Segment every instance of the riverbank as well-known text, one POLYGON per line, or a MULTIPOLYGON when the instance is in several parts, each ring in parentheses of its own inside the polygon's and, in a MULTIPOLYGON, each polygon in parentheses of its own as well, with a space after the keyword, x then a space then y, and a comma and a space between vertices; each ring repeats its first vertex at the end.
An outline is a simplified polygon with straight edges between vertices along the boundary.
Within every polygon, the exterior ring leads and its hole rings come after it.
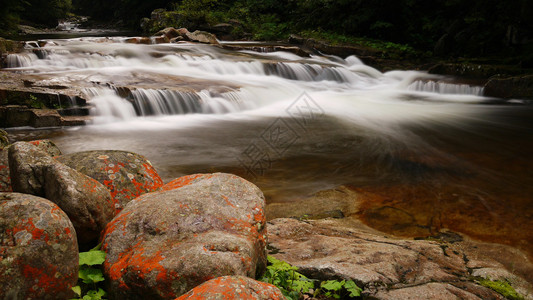
MULTIPOLYGON (((0 272, 11 272, 20 285, 4 284, 21 295, 43 296, 53 289, 67 294, 76 283, 78 246, 88 250, 103 240, 104 259, 101 268, 105 276, 104 287, 109 295, 137 297, 158 293, 162 299, 173 299, 202 283, 219 276, 238 275, 259 279, 264 272, 267 254, 290 263, 309 278, 321 281, 332 280, 352 280, 360 287, 362 296, 378 299, 445 298, 452 297, 494 299, 533 299, 533 265, 522 252, 510 247, 474 241, 454 232, 444 230, 435 236, 416 240, 393 237, 370 228, 351 218, 311 215, 298 218, 281 218, 265 202, 263 194, 255 185, 235 175, 220 173, 188 175, 164 183, 151 163, 142 156, 131 152, 99 150, 65 154, 50 141, 16 142, 0 148, 0 214, 13 216, 1 219, 4 223, 2 235, 18 241, 13 247, 16 251, 5 252, 7 258, 16 257, 23 268, 29 260, 42 276, 33 281, 34 271, 30 274, 16 272, 16 267, 0 266, 0 272), (69 230, 60 230, 66 234, 52 239, 55 222, 33 224, 25 218, 45 215, 51 211, 69 230), (41 278, 55 273, 57 269, 66 270, 52 286, 41 278), (20 235, 12 235, 11 229, 31 232, 24 247, 20 247, 20 235), (56 262, 52 271, 45 265, 59 253, 70 258, 56 262), (12 203, 25 211, 25 215, 13 215, 12 203), (25 173, 27 167, 39 168, 44 174, 25 173), (36 251, 42 244, 44 240, 47 251, 36 251), (80 214, 80 210, 87 210, 90 218, 80 214), (63 186, 66 192, 58 192, 56 185, 63 186), (6 181, 5 170, 13 176, 6 181), (57 245, 72 245, 67 250, 57 245), (180 285, 169 284, 179 279, 180 285), (42 182, 38 186, 27 182, 42 182)), ((300 295, 313 293, 302 289, 300 295)), ((337 191, 322 191, 324 195, 337 191)))

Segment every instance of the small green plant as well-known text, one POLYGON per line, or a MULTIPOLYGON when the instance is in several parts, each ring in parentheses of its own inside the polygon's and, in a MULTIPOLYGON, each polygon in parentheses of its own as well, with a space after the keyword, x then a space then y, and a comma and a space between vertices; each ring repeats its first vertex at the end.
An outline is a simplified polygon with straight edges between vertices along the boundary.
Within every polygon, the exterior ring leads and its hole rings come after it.
POLYGON ((30 94, 29 97, 28 103, 31 108, 42 109, 46 107, 44 103, 38 100, 38 98, 34 95, 30 94))
POLYGON ((308 278, 297 271, 298 268, 291 265, 286 262, 277 259, 269 255, 267 258, 269 264, 265 273, 261 281, 273 284, 278 287, 286 298, 293 300, 303 298, 303 294, 307 294, 317 298, 328 297, 326 298, 345 299, 360 297, 362 289, 357 286, 352 280, 347 281, 343 280, 342 281, 334 280, 321 281, 308 278))
POLYGON ((493 281, 489 279, 482 278, 477 280, 476 280, 479 284, 495 291, 502 295, 508 299, 515 300, 524 300, 524 297, 518 293, 516 291, 507 281, 499 280, 493 281))
POLYGON ((100 250, 100 244, 98 246, 86 252, 79 252, 79 276, 78 285, 72 288, 78 297, 74 299, 93 300, 105 299, 106 293, 99 285, 105 280, 100 267, 105 260, 105 252, 100 250))
POLYGON ((269 264, 265 273, 261 280, 261 281, 276 285, 288 299, 299 299, 302 294, 311 292, 309 291, 314 288, 314 282, 303 275, 297 272, 297 268, 283 261, 277 259, 269 255, 267 258, 269 264))
POLYGON ((341 280, 343 281, 333 280, 326 281, 322 281, 320 285, 320 289, 317 290, 314 295, 316 297, 322 294, 323 295, 329 298, 342 299, 348 298, 353 298, 361 296, 362 289, 357 286, 354 281, 350 280, 349 281, 341 280))

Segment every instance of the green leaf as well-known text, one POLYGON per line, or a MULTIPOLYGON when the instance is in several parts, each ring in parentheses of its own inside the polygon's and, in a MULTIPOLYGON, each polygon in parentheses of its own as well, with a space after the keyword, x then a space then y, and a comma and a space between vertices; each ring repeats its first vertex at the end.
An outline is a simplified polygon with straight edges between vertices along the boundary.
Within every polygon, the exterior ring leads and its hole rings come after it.
POLYGON ((308 293, 310 289, 312 289, 314 288, 314 284, 312 281, 304 280, 294 280, 292 283, 292 289, 301 293, 308 293))
POLYGON ((105 260, 105 256, 106 256, 105 252, 98 250, 90 250, 92 251, 84 252, 80 252, 79 255, 79 265, 87 265, 89 266, 94 265, 98 265, 102 264, 105 260))
POLYGON ((88 284, 100 282, 105 280, 105 279, 101 270, 84 266, 79 270, 79 278, 82 279, 83 283, 88 284))
POLYGON ((81 297, 81 287, 79 286, 75 286, 71 288, 74 292, 74 293, 80 297, 81 297))
POLYGON ((321 284, 321 288, 331 291, 340 291, 345 283, 345 281, 331 280, 327 280, 329 281, 323 281, 321 284))
POLYGON ((344 288, 349 292, 350 292, 349 296, 352 297, 359 297, 361 294, 362 289, 356 285, 354 281, 350 280, 345 283, 344 288))

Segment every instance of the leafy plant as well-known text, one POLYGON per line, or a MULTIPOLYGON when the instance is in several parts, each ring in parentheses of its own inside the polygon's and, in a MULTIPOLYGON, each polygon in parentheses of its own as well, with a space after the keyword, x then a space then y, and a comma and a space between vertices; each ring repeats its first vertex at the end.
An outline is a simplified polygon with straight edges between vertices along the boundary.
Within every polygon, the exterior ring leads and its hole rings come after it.
POLYGON ((282 291, 283 295, 289 299, 300 299, 306 294, 319 298, 323 297, 339 299, 343 299, 359 297, 362 290, 352 280, 346 281, 331 280, 323 281, 308 278, 297 271, 298 268, 291 265, 286 262, 277 259, 269 255, 267 258, 269 264, 264 275, 260 280, 264 282, 270 283, 276 286, 282 291))
POLYGON ((39 101, 37 97, 34 95, 29 95, 28 105, 32 108, 42 109, 46 107, 46 106, 43 102, 39 101))
POLYGON ((341 280, 343 281, 333 280, 327 280, 320 283, 320 289, 317 290, 314 295, 316 297, 322 294, 328 298, 332 298, 339 299, 348 297, 352 298, 361 296, 362 289, 357 286, 354 281, 350 280, 349 281, 341 280))
POLYGON ((102 265, 105 260, 105 252, 100 250, 100 244, 98 246, 86 252, 80 252, 79 255, 79 266, 80 264, 78 285, 72 288, 78 297, 74 299, 94 300, 105 299, 102 297, 106 296, 106 292, 99 285, 105 280, 100 265, 102 265))
POLYGON ((277 259, 269 255, 267 258, 269 264, 265 273, 261 280, 261 281, 276 285, 288 299, 299 299, 301 294, 307 293, 314 288, 314 282, 303 275, 297 272, 297 268, 283 261, 277 259))

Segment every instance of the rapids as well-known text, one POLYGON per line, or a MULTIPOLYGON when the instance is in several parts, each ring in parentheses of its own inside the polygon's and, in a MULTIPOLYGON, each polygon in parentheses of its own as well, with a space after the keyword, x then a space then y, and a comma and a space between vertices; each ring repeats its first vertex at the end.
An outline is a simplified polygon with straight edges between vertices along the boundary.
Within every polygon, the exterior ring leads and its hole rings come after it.
POLYGON ((298 201, 318 191, 346 185, 360 193, 360 212, 353 216, 382 231, 407 236, 428 236, 446 228, 485 240, 514 245, 533 255, 533 241, 533 110, 527 101, 518 99, 508 100, 485 98, 482 87, 458 83, 454 80, 417 71, 395 71, 384 73, 366 65, 354 56, 344 59, 327 55, 302 57, 286 52, 229 51, 216 46, 184 43, 151 45, 129 44, 124 37, 102 38, 86 38, 51 40, 37 52, 9 55, 9 71, 38 75, 41 80, 69 86, 79 86, 92 104, 93 122, 85 127, 38 130, 10 130, 11 135, 18 139, 50 137, 65 153, 97 149, 117 149, 137 152, 149 158, 165 181, 187 174, 202 172, 231 172, 251 180, 263 190, 269 203, 298 201))

